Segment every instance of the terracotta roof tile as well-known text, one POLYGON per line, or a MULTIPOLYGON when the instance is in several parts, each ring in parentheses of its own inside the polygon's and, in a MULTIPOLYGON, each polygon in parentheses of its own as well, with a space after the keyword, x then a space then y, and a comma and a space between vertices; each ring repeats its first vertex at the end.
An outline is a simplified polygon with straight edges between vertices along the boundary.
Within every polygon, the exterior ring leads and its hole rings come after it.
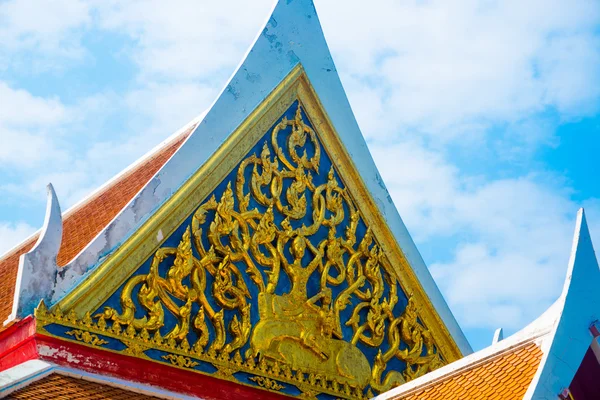
POLYGON ((529 343, 523 346, 511 349, 472 367, 447 376, 427 386, 396 397, 395 400, 438 400, 455 399, 468 400, 483 399, 490 400, 519 399, 523 397, 538 367, 542 357, 542 350, 534 343, 529 343))
MULTIPOLYGON (((57 260, 59 266, 65 265, 79 253, 125 206, 143 187, 175 152, 195 127, 195 124, 130 170, 112 181, 110 185, 89 197, 85 202, 63 215, 63 238, 57 260)), ((0 261, 0 331, 6 328, 1 325, 11 314, 19 257, 30 250, 37 240, 37 234, 16 247, 0 261)))
POLYGON ((17 400, 41 400, 72 399, 88 399, 99 400, 103 399, 120 400, 130 400, 157 399, 157 397, 150 396, 102 384, 57 374, 52 374, 42 379, 34 382, 24 388, 10 394, 7 398, 17 400))

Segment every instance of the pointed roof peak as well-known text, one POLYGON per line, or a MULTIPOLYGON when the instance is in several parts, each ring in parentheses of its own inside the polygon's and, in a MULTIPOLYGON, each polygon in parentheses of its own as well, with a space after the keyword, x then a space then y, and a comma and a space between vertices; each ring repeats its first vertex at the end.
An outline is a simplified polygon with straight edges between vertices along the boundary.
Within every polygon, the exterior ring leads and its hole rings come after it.
POLYGON ((400 216, 382 180, 350 106, 323 33, 313 0, 280 0, 275 3, 274 8, 241 62, 198 126, 186 141, 136 196, 87 247, 66 265, 64 277, 59 275, 53 300, 57 301, 70 291, 122 243, 184 184, 201 167, 206 165, 228 139, 242 126, 251 127, 253 114, 265 100, 280 88, 293 71, 300 69, 309 82, 309 90, 317 94, 319 106, 334 129, 376 204, 379 213, 385 216, 389 229, 433 307, 463 355, 471 353, 472 349, 439 290, 400 216))
POLYGON ((592 340, 589 330, 590 324, 600 319, 600 302, 597 291, 600 286, 600 272, 583 208, 578 210, 570 260, 562 294, 557 302, 559 309, 551 340, 548 344, 542 363, 524 399, 545 398, 556 398, 559 392, 570 384, 592 340))
POLYGON ((591 277, 600 278, 600 272, 586 218, 584 209, 580 208, 577 213, 576 225, 573 240, 571 254, 567 273, 567 277, 563 291, 563 297, 573 291, 572 285, 588 287, 591 283, 591 277))
POLYGON ((585 210, 583 207, 578 209, 577 214, 576 220, 575 237, 574 239, 578 242, 582 234, 585 237, 589 238, 590 236, 585 210))

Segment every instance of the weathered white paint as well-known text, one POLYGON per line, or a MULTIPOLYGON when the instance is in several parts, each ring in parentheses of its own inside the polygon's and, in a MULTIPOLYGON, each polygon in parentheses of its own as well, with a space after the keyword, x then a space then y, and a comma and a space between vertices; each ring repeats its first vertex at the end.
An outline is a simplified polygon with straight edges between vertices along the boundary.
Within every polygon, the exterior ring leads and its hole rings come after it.
POLYGON ((4 324, 8 323, 15 319, 19 319, 31 314, 41 299, 49 303, 52 294, 57 273, 57 257, 62 239, 62 218, 60 206, 52 184, 47 185, 47 205, 44 223, 37 242, 29 252, 20 256, 14 296, 12 313, 4 324))
POLYGON ((552 336, 549 346, 542 359, 541 364, 524 398, 526 400, 532 399, 539 400, 555 400, 560 392, 569 386, 584 357, 587 350, 592 343, 592 336, 589 330, 590 324, 600 318, 600 302, 598 298, 598 287, 600 287, 600 271, 593 247, 585 216, 584 210, 580 209, 578 215, 570 261, 566 279, 561 297, 562 304, 560 318, 553 329, 552 336))
POLYGON ((11 393, 49 375, 54 370, 54 365, 50 363, 39 360, 30 360, 1 372, 0 373, 0 398, 3 398, 7 396, 11 393))
POLYGON ((77 364, 81 363, 85 356, 77 353, 73 353, 68 350, 60 349, 46 345, 38 345, 38 354, 43 357, 58 357, 64 359, 71 364, 77 364))
POLYGON ((57 301, 76 286, 87 274, 101 263, 102 259, 120 245, 205 162, 240 124, 298 63, 302 64, 327 113, 363 178, 422 285, 463 354, 471 353, 472 349, 448 307, 399 215, 379 174, 353 114, 326 43, 312 0, 282 0, 277 2, 270 16, 240 65, 191 136, 156 175, 101 233, 74 259, 58 273, 53 301, 57 301))

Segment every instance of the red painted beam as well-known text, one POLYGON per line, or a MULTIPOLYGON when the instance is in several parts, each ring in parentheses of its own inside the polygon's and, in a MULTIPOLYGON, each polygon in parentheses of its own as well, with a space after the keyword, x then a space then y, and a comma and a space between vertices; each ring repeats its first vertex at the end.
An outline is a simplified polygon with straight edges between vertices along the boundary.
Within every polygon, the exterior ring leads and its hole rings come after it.
POLYGON ((22 320, 15 323, 0 334, 0 372, 29 360, 37 358, 37 348, 35 342, 35 334, 36 326, 34 318, 30 316, 22 320))
POLYGON ((7 369, 32 359, 40 359, 71 368, 118 378, 207 399, 222 400, 251 400, 259 398, 270 400, 283 400, 286 396, 231 382, 147 360, 124 355, 65 341, 36 333, 35 318, 28 317, 16 323, 0 334, 0 371, 7 369))
POLYGON ((114 377, 162 388, 171 391, 199 397, 204 399, 225 400, 253 400, 257 398, 271 400, 281 400, 289 397, 278 394, 223 380, 151 361, 93 348, 38 334, 36 338, 40 359, 52 362, 63 366, 114 377))

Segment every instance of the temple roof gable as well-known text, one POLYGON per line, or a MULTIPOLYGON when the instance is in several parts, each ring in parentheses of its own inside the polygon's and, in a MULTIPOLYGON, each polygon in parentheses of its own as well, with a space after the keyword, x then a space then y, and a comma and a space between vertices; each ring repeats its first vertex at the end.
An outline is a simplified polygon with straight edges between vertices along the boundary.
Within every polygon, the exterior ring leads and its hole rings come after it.
POLYGON ((279 1, 248 52, 209 110, 188 125, 177 145, 129 199, 65 266, 58 267, 51 290, 39 294, 42 301, 35 312, 37 334, 52 340, 85 346, 102 358, 113 354, 145 361, 157 368, 175 368, 292 396, 322 395, 348 398, 370 396, 419 377, 472 351, 418 252, 378 172, 342 86, 311 0, 279 1))

